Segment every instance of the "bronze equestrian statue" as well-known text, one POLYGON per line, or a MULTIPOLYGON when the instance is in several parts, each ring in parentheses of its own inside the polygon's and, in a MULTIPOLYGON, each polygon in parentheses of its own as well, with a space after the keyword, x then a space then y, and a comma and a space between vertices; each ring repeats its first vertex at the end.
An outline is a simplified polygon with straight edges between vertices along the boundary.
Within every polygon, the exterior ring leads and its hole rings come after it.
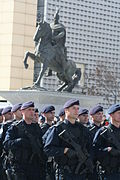
POLYGON ((38 62, 41 63, 41 69, 39 73, 39 75, 36 82, 34 83, 32 87, 40 87, 41 79, 47 69, 49 67, 49 71, 48 75, 52 75, 52 71, 54 71, 57 73, 57 77, 64 83, 56 90, 59 91, 63 91, 72 92, 72 90, 76 84, 77 84, 80 79, 81 75, 81 71, 78 67, 77 69, 75 62, 70 60, 67 60, 67 51, 65 45, 66 36, 66 32, 65 27, 61 24, 59 22, 59 17, 58 10, 54 17, 54 23, 50 24, 44 21, 39 22, 34 35, 33 39, 35 42, 35 49, 34 53, 32 53, 28 51, 25 53, 24 61, 24 65, 26 69, 28 68, 27 59, 29 57, 33 60, 38 62))

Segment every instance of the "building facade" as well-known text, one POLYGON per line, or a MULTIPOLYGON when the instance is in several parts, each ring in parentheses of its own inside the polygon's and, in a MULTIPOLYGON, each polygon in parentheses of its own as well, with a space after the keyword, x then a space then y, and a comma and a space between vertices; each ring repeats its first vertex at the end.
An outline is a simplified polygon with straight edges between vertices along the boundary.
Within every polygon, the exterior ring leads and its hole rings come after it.
MULTIPOLYGON (((97 75, 97 70, 101 71, 105 71, 111 74, 113 79, 118 83, 116 87, 118 87, 120 75, 120 1, 118 0, 73 0, 54 0, 48 1, 50 0, 41 1, 43 0, 38 0, 38 18, 43 17, 42 13, 44 14, 44 18, 46 21, 51 23, 53 20, 54 14, 57 8, 60 8, 60 22, 64 24, 66 28, 67 34, 66 40, 67 52, 68 60, 74 60, 78 65, 82 65, 84 70, 83 71, 85 79, 83 83, 85 87, 85 93, 92 94, 105 95, 107 92, 107 88, 104 87, 104 83, 100 86, 101 83, 99 81, 100 76, 97 75)), ((51 82, 55 87, 55 80, 50 78, 50 80, 45 78, 44 84, 48 87, 52 89, 51 82)), ((74 90, 76 92, 81 92, 81 88, 77 86, 74 90)), ((101 77, 101 80, 110 81, 104 74, 104 77, 101 77)), ((112 88, 111 91, 115 91, 112 88)), ((103 76, 103 73, 100 75, 103 76)), ((110 88, 110 86, 107 87, 110 88)))
POLYGON ((25 70, 23 63, 23 59, 24 55, 27 50, 32 51, 34 51, 34 43, 32 38, 35 31, 36 20, 37 2, 36 0, 1 0, 0 3, 0 90, 15 90, 20 88, 23 87, 31 85, 31 84, 33 80, 33 65, 34 65, 32 61, 29 61, 29 69, 25 70))

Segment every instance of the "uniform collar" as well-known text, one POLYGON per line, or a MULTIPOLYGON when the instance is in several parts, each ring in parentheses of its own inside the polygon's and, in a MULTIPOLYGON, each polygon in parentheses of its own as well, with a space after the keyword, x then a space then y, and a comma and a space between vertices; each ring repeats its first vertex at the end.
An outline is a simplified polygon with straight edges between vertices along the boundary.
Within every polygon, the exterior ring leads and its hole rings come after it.
POLYGON ((69 120, 65 119, 64 122, 66 124, 69 126, 76 127, 77 123, 76 120, 74 124, 72 124, 69 120))
POLYGON ((102 126, 103 125, 97 126, 96 124, 92 123, 92 126, 94 126, 98 128, 101 128, 102 126))
POLYGON ((29 126, 36 126, 37 123, 35 123, 27 124, 25 120, 23 118, 22 120, 24 124, 24 125, 28 127, 29 126))

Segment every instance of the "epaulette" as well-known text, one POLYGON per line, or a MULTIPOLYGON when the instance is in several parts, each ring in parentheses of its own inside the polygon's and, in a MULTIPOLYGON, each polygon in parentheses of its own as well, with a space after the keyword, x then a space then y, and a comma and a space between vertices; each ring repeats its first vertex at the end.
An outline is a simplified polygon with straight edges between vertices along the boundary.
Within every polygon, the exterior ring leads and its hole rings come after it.
POLYGON ((64 130, 65 128, 66 130, 66 125, 64 121, 62 121, 53 126, 60 132, 64 130))
POLYGON ((96 126, 94 125, 90 127, 89 126, 89 131, 90 131, 94 130, 96 126))
POLYGON ((99 134, 101 135, 105 134, 104 133, 108 131, 109 132, 113 132, 113 131, 110 126, 103 126, 102 132, 99 134))
POLYGON ((100 128, 101 132, 100 135, 103 135, 108 129, 108 128, 104 126, 100 128))
POLYGON ((95 142, 98 136, 98 135, 102 136, 106 135, 104 134, 110 129, 106 126, 104 126, 100 128, 96 133, 94 137, 93 142, 95 142))
POLYGON ((11 125, 16 126, 17 126, 23 122, 23 120, 19 120, 21 121, 16 121, 11 125))
POLYGON ((7 120, 9 121, 6 121, 2 124, 4 125, 8 124, 12 122, 12 120, 7 120))

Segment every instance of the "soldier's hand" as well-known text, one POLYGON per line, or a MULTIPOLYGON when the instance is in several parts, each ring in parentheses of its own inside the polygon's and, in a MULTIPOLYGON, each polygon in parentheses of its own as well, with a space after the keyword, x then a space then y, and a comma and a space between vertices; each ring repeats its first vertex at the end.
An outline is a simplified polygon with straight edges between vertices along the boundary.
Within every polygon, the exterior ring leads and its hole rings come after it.
POLYGON ((101 150, 105 152, 107 152, 105 151, 110 152, 112 148, 112 147, 107 147, 101 150))
POLYGON ((109 153, 112 149, 112 147, 108 147, 108 151, 109 153))
POLYGON ((69 148, 65 148, 64 150, 64 154, 66 154, 69 148))

